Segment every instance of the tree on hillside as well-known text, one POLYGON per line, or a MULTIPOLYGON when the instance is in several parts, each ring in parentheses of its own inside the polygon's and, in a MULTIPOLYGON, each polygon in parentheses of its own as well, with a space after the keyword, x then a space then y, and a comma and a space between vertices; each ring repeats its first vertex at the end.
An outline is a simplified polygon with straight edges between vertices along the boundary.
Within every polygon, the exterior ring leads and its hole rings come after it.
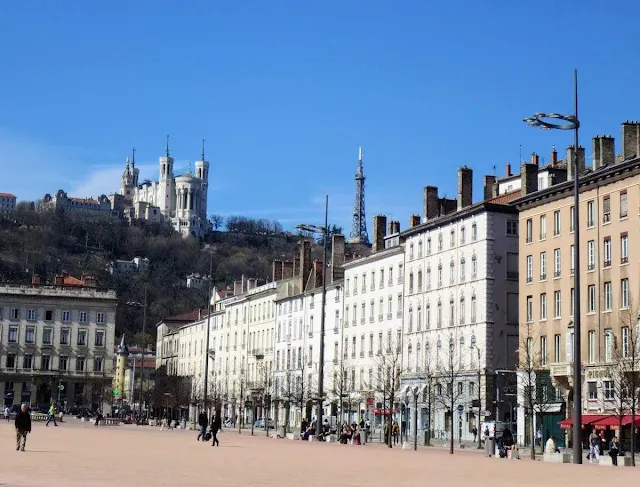
POLYGON ((224 217, 218 214, 213 214, 210 216, 210 220, 214 230, 217 231, 224 226, 225 221, 224 217))

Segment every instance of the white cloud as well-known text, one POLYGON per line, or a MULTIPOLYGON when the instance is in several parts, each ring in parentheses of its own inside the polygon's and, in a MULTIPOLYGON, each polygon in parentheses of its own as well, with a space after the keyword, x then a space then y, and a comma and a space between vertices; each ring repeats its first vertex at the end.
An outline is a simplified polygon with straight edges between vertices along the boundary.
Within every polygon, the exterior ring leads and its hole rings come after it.
MULTIPOLYGON (((81 179, 70 181, 70 186, 67 192, 70 195, 78 197, 97 197, 103 194, 107 195, 119 191, 122 174, 124 170, 124 163, 119 164, 97 165, 89 168, 81 179)), ((145 179, 149 179, 153 180, 152 171, 158 167, 153 164, 136 165, 140 170, 140 183, 145 179)))

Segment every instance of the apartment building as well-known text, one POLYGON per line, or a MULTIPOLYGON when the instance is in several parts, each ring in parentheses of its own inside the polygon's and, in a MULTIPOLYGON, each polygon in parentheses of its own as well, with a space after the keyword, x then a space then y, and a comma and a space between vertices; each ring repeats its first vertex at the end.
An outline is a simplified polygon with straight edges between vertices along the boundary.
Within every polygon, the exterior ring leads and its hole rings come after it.
MULTIPOLYGON (((453 433, 464 440, 473 439, 472 428, 478 425, 481 412, 489 410, 501 420, 509 418, 510 408, 501 403, 494 410, 495 386, 495 370, 514 370, 517 358, 518 340, 518 211, 508 203, 520 195, 519 190, 495 197, 495 179, 485 177, 485 200, 473 204, 472 193, 472 170, 466 166, 458 170, 458 199, 438 198, 438 188, 428 185, 424 191, 424 222, 416 215, 411 217, 410 227, 399 234, 405 248, 403 342, 403 371, 398 400, 407 403, 405 421, 418 415, 419 436, 431 420, 431 430, 439 437, 453 433), (419 390, 418 411, 413 410, 413 388, 419 390), (453 417, 451 403, 456 413, 453 417)), ((409 430, 414 426, 412 419, 408 423, 409 430)))
POLYGON ((38 276, 34 276, 31 285, 24 285, 4 283, 0 284, 0 372, 4 407, 27 402, 33 406, 49 404, 51 400, 58 400, 67 407, 108 408, 111 401, 109 390, 113 376, 115 320, 117 300, 115 291, 99 289, 94 279, 88 276, 78 279, 65 275, 56 276, 53 286, 41 284, 38 276))
MULTIPOLYGON (((528 345, 538 376, 550 378, 538 396, 546 403, 541 413, 538 405, 536 417, 525 420, 525 408, 518 410, 518 431, 529 432, 528 421, 533 420, 552 434, 562 437, 558 422, 571 413, 573 406, 573 319, 575 303, 574 275, 580 271, 581 287, 581 355, 579 359, 583 365, 583 421, 587 423, 597 414, 613 411, 616 394, 611 364, 629 356, 631 331, 635 331, 640 300, 639 254, 630 250, 630 243, 640 241, 639 215, 640 198, 640 123, 626 121, 622 126, 623 147, 621 156, 615 156, 614 138, 607 136, 593 137, 593 166, 579 173, 580 269, 575 269, 573 180, 541 191, 527 191, 513 204, 519 209, 520 233, 520 316, 521 356, 528 345)), ((524 377, 521 372, 518 403, 523 404, 524 377)), ((584 148, 577 151, 578 164, 584 168, 584 148)), ((574 151, 571 147, 568 152, 571 160, 574 151)))

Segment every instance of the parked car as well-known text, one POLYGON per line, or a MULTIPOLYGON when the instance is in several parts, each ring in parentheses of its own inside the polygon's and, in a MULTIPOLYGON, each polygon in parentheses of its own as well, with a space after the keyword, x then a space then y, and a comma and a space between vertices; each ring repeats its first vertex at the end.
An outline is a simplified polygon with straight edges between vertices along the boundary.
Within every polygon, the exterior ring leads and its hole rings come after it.
POLYGON ((265 420, 264 418, 260 418, 255 421, 254 426, 255 428, 259 428, 264 429, 266 426, 267 423, 270 429, 275 427, 275 425, 272 419, 269 419, 265 420))

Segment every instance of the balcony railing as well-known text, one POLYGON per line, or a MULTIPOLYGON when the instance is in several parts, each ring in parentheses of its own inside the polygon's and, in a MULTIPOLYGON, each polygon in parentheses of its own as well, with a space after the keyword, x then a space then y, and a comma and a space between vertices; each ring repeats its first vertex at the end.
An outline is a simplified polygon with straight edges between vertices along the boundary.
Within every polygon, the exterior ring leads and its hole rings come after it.
POLYGON ((264 350, 260 348, 254 348, 251 353, 255 358, 259 360, 264 358, 264 350))

